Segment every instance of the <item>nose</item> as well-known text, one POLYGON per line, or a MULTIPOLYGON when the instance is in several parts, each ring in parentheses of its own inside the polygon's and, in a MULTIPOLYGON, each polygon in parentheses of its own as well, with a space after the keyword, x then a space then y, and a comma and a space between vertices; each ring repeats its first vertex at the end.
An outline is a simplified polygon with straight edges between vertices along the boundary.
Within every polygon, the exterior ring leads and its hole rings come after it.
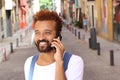
POLYGON ((41 40, 45 39, 45 35, 44 34, 40 34, 39 36, 39 40, 41 40))

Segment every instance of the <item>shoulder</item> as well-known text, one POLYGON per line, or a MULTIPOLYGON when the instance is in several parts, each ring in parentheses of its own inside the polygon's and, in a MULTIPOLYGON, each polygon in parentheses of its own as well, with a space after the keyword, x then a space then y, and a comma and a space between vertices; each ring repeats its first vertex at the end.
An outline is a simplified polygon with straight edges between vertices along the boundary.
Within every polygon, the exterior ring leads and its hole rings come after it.
POLYGON ((24 65, 24 70, 25 80, 29 80, 26 78, 28 78, 29 72, 30 67, 32 58, 33 56, 29 57, 28 57, 25 62, 24 65))
POLYGON ((28 57, 25 62, 25 64, 26 64, 30 63, 33 57, 33 56, 29 57, 28 57))
POLYGON ((71 58, 70 58, 68 66, 68 71, 70 68, 70 70, 74 68, 74 69, 78 70, 76 69, 83 69, 84 67, 84 62, 82 58, 83 57, 77 56, 79 55, 72 54, 71 58))
POLYGON ((84 63, 83 60, 80 56, 72 54, 72 56, 70 60, 70 63, 73 64, 78 64, 76 65, 81 64, 81 67, 84 63))
POLYGON ((24 69, 28 69, 30 66, 33 56, 29 57, 28 57, 25 62, 24 65, 24 69))
POLYGON ((67 80, 83 80, 84 67, 84 63, 82 58, 80 56, 72 54, 72 55, 69 62, 67 72, 66 70, 66 74, 67 80))
POLYGON ((67 53, 63 56, 68 56, 72 55, 69 61, 69 65, 71 63, 79 63, 83 64, 83 60, 80 56, 73 54, 69 52, 64 52, 67 53))

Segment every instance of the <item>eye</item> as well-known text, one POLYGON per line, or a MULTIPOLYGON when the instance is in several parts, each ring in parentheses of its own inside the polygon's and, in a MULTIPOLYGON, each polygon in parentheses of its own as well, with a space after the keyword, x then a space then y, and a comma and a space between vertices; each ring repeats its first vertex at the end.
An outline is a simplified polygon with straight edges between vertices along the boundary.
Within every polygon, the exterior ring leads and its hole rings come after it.
POLYGON ((35 32, 35 35, 40 35, 40 32, 36 31, 38 32, 35 32))
POLYGON ((46 31, 45 33, 46 35, 50 35, 53 34, 49 31, 46 31))

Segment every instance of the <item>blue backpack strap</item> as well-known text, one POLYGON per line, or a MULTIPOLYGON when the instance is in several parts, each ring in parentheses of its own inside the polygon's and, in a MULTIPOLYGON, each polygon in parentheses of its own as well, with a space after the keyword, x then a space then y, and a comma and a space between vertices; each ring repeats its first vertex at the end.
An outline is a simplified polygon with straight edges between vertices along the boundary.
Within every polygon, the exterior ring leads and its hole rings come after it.
MULTIPOLYGON (((37 54, 33 56, 30 67, 29 73, 28 80, 32 80, 33 76, 34 69, 35 63, 38 58, 38 54, 37 54)), ((66 71, 67 70, 69 61, 72 55, 73 54, 71 54, 67 52, 66 51, 63 58, 64 64, 64 71, 66 71)))
POLYGON ((37 54, 33 56, 32 61, 30 67, 29 73, 28 80, 32 80, 33 76, 34 69, 35 63, 38 58, 38 54, 37 54))
POLYGON ((71 53, 67 52, 66 51, 63 58, 64 64, 64 71, 66 71, 67 70, 69 61, 72 55, 71 53))

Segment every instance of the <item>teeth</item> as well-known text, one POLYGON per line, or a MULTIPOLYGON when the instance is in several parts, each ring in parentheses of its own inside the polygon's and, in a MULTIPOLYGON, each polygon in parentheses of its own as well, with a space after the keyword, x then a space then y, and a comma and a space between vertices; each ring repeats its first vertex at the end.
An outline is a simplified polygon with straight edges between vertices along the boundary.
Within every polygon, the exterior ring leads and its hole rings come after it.
POLYGON ((47 43, 45 42, 40 42, 40 45, 45 45, 47 43))

